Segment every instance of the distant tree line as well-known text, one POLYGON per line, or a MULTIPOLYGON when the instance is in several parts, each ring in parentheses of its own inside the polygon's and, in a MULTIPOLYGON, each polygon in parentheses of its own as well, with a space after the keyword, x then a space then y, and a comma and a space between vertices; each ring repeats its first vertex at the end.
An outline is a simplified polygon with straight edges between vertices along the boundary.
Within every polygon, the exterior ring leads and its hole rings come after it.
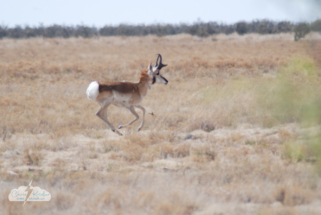
POLYGON ((60 37, 64 38, 77 37, 81 37, 88 38, 100 36, 143 36, 151 34, 159 36, 172 35, 184 33, 194 35, 201 37, 206 37, 212 35, 221 33, 226 34, 230 34, 236 32, 241 35, 249 33, 268 34, 274 34, 288 32, 295 32, 295 40, 298 40, 302 38, 311 31, 321 32, 321 18, 311 23, 301 22, 303 23, 294 23, 286 21, 277 22, 269 20, 257 20, 250 22, 243 21, 233 24, 228 24, 213 22, 202 22, 200 21, 193 24, 163 24, 141 25, 131 25, 123 24, 116 26, 107 25, 101 28, 91 27, 83 25, 71 26, 57 25, 33 27, 28 26, 22 27, 18 25, 11 28, 0 24, 0 39, 5 37, 10 38, 21 38, 40 37, 53 38, 60 37))

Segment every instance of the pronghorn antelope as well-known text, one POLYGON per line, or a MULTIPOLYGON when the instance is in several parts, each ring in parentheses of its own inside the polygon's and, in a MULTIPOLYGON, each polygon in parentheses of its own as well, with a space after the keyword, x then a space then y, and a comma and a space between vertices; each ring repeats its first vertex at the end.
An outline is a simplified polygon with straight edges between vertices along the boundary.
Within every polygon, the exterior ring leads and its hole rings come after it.
POLYGON ((114 126, 110 123, 107 117, 107 110, 108 106, 112 104, 119 107, 125 107, 131 111, 131 112, 136 118, 132 121, 127 124, 123 125, 119 125, 118 129, 120 129, 130 125, 139 119, 139 116, 134 109, 135 107, 141 109, 143 112, 143 117, 142 122, 138 129, 139 132, 144 124, 145 110, 140 104, 147 93, 151 88, 154 83, 162 83, 166 85, 168 82, 160 73, 160 69, 168 65, 162 64, 162 57, 159 53, 154 67, 150 64, 147 70, 142 70, 138 83, 126 82, 111 82, 99 83, 96 81, 91 82, 88 87, 86 92, 88 99, 98 102, 100 106, 100 108, 96 115, 109 125, 113 132, 115 132, 120 135, 122 135, 119 131, 115 130, 114 126))

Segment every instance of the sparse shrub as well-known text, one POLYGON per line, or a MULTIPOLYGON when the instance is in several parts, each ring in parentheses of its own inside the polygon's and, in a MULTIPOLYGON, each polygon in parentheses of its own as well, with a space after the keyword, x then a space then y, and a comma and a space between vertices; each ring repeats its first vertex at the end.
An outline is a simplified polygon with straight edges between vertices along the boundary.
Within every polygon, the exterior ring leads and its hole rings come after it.
POLYGON ((174 156, 174 150, 172 145, 168 144, 162 144, 160 147, 160 153, 161 157, 167 159, 165 158, 172 157, 174 156))
POLYGON ((25 37, 25 33, 22 27, 18 25, 13 28, 8 28, 7 35, 5 35, 11 38, 23 38, 25 37))
POLYGON ((144 152, 144 150, 140 145, 128 143, 127 146, 126 146, 122 148, 125 153, 124 157, 126 161, 136 163, 134 162, 140 161, 141 158, 144 152))
MULTIPOLYGON (((276 79, 268 84, 268 86, 261 85, 261 89, 258 91, 259 95, 258 100, 262 113, 264 113, 264 126, 272 126, 285 123, 297 123, 304 127, 309 128, 316 126, 320 126, 321 122, 321 115, 320 111, 321 107, 320 86, 321 79, 318 76, 316 63, 312 59, 304 57, 299 58, 294 58, 284 67, 279 72, 276 79)), ((307 132, 303 142, 297 142, 298 135, 290 133, 284 130, 280 130, 279 135, 285 143, 284 143, 282 151, 282 156, 287 159, 296 162, 303 160, 315 162, 317 171, 320 166, 321 154, 321 141, 320 134, 312 135, 307 132)))
POLYGON ((73 206, 74 202, 74 197, 72 195, 61 192, 58 192, 56 195, 55 203, 58 210, 62 211, 63 210, 67 210, 73 206))
POLYGON ((66 165, 66 161, 62 159, 59 158, 55 159, 55 160, 52 165, 54 166, 56 170, 62 170, 64 169, 66 165))
POLYGON ((196 162, 209 162, 214 160, 216 156, 216 154, 213 150, 209 145, 204 145, 206 146, 196 146, 192 147, 193 160, 196 162))
POLYGON ((25 161, 27 165, 36 165, 36 166, 40 165, 43 158, 43 156, 41 152, 35 149, 29 148, 25 148, 24 151, 24 161, 25 161))
POLYGON ((289 131, 285 129, 281 129, 278 134, 281 139, 285 141, 292 140, 296 140, 299 136, 298 134, 290 132, 289 131))
POLYGON ((228 25, 223 27, 223 32, 228 35, 234 33, 235 31, 235 25, 228 25))
POLYGON ((76 37, 80 36, 86 38, 90 38, 98 35, 98 30, 94 27, 89 27, 82 25, 81 26, 77 26, 76 31, 76 37))
POLYGON ((281 21, 283 22, 279 22, 276 26, 278 32, 285 32, 283 33, 287 32, 291 32, 292 30, 292 24, 290 22, 286 21, 281 21))
POLYGON ((311 31, 321 32, 321 19, 319 19, 317 20, 312 23, 311 24, 311 31))
POLYGON ((112 152, 109 157, 109 159, 116 160, 121 160, 123 156, 118 153, 114 152, 112 152))
POLYGON ((275 198, 275 200, 281 202, 282 204, 284 203, 285 195, 285 188, 281 187, 278 187, 274 192, 273 194, 275 198))
POLYGON ((91 152, 95 152, 96 151, 95 148, 95 142, 93 141, 89 141, 91 142, 87 143, 89 151, 91 152))
POLYGON ((253 146, 258 144, 254 141, 252 141, 246 140, 245 143, 245 145, 250 145, 253 146))
POLYGON ((215 130, 215 126, 214 123, 210 123, 202 122, 201 127, 201 129, 207 132, 211 132, 211 131, 215 130))
POLYGON ((175 138, 175 134, 172 132, 161 132, 154 131, 150 132, 148 136, 148 140, 150 143, 151 144, 161 143, 166 141, 167 142, 173 142, 175 138))
POLYGON ((97 159, 98 158, 98 154, 96 153, 91 152, 90 154, 89 152, 88 158, 91 159, 97 159))
POLYGON ((189 204, 185 203, 185 204, 180 202, 178 205, 175 200, 175 202, 171 202, 167 201, 159 204, 158 208, 156 209, 157 213, 156 214, 162 215, 173 214, 177 214, 190 215, 191 214, 198 209, 198 206, 195 204, 191 203, 189 204))
POLYGON ((262 20, 264 21, 261 21, 258 27, 258 33, 261 34, 272 34, 277 32, 277 29, 275 25, 272 21, 266 20, 262 20))
POLYGON ((146 138, 140 134, 130 134, 126 136, 126 139, 130 141, 130 144, 136 144, 141 146, 142 147, 146 147, 150 145, 150 141, 146 138))
POLYGON ((295 215, 300 214, 296 208, 294 207, 267 207, 262 209, 256 214, 265 215, 269 215, 273 214, 278 215, 295 215))
POLYGON ((16 142, 8 141, 4 142, 0 145, 0 152, 5 152, 7 150, 14 150, 16 148, 17 144, 16 142))
POLYGON ((243 22, 238 22, 236 25, 236 31, 239 35, 243 35, 247 33, 249 30, 248 24, 246 22, 242 21, 243 22))
POLYGON ((308 135, 307 138, 307 143, 304 153, 306 160, 311 162, 315 164, 315 169, 318 174, 321 175, 321 134, 320 132, 315 135, 308 135))
POLYGON ((178 158, 182 157, 186 157, 190 155, 190 145, 183 145, 181 144, 175 148, 174 151, 174 157, 178 157, 178 158))
POLYGON ((306 204, 310 203, 313 198, 314 198, 314 194, 310 190, 306 189, 296 186, 286 186, 282 187, 279 187, 275 190, 274 195, 275 199, 280 202, 284 205, 289 206, 294 206, 299 205, 306 204))
POLYGON ((188 126, 190 131, 197 130, 202 130, 206 132, 210 132, 216 129, 217 125, 217 120, 213 119, 203 119, 206 117, 203 117, 196 120, 193 120, 191 124, 188 126))
POLYGON ((25 37, 29 38, 32 37, 36 37, 37 36, 37 32, 35 28, 32 28, 28 26, 26 26, 24 30, 25 31, 24 35, 25 33, 25 37))
POLYGON ((209 30, 211 26, 209 25, 207 25, 203 23, 199 23, 192 25, 190 28, 189 32, 191 35, 195 35, 201 37, 206 37, 210 35, 210 34, 209 30))
MULTIPOLYGON (((62 38, 77 37, 91 38, 98 36, 145 36, 150 34, 159 36, 159 37, 167 35, 175 35, 185 33, 202 37, 206 37, 210 35, 222 33, 226 34, 230 34, 236 31, 240 35, 242 35, 250 32, 262 34, 273 34, 283 32, 291 32, 294 25, 287 21, 275 22, 268 20, 256 20, 249 23, 243 21, 235 24, 228 24, 213 22, 203 22, 199 21, 191 25, 182 23, 178 25, 166 24, 138 25, 121 24, 117 26, 109 26, 107 25, 101 28, 91 27, 83 25, 72 26, 56 25, 34 27, 26 26, 23 28, 20 26, 16 26, 12 28, 9 28, 5 26, 0 26, 0 39, 4 37, 15 38, 44 37, 49 38, 64 37, 62 38)), ((320 31, 320 21, 318 20, 312 23, 312 31, 320 31)))
POLYGON ((155 214, 163 215, 172 214, 176 214, 189 215, 194 213, 199 207, 199 206, 196 202, 192 202, 192 201, 188 199, 188 197, 178 194, 180 193, 174 192, 170 192, 170 195, 165 197, 163 200, 158 203, 156 208, 155 209, 155 214))
POLYGON ((0 26, 0 39, 1 39, 7 36, 7 27, 5 26, 0 26))
POLYGON ((297 41, 305 37, 305 35, 307 35, 310 31, 310 25, 307 23, 300 23, 294 27, 294 31, 295 35, 294 36, 294 40, 297 41))
POLYGON ((118 151, 119 149, 118 147, 114 147, 116 146, 109 142, 104 142, 103 145, 103 152, 106 153, 113 151, 118 151))
POLYGON ((293 141, 288 141, 290 142, 285 142, 283 148, 283 157, 295 162, 301 161, 304 157, 303 148, 303 146, 298 143, 293 141))
POLYGON ((306 125, 315 125, 321 122, 321 115, 318 110, 321 108, 321 100, 318 93, 319 85, 320 81, 317 76, 315 62, 309 58, 294 58, 284 67, 279 72, 276 79, 267 85, 262 84, 258 92, 258 100, 259 104, 262 108, 262 110, 265 114, 270 116, 268 121, 274 123, 285 123, 296 122, 303 123, 306 125))
POLYGON ((108 188, 110 189, 108 189, 99 195, 99 199, 95 200, 98 202, 102 201, 103 205, 104 206, 111 207, 117 212, 121 211, 122 207, 121 206, 121 194, 119 192, 115 192, 115 190, 108 188))

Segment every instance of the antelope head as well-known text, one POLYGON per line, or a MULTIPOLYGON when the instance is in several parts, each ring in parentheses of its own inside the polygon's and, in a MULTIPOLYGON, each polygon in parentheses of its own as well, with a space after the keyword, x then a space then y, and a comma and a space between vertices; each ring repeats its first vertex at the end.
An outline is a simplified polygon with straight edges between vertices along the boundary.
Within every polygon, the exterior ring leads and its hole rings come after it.
POLYGON ((155 65, 153 68, 152 65, 149 65, 149 70, 153 78, 153 84, 156 83, 162 83, 166 85, 168 82, 168 80, 160 74, 160 70, 167 65, 163 64, 162 61, 162 57, 159 53, 158 56, 156 60, 155 65))

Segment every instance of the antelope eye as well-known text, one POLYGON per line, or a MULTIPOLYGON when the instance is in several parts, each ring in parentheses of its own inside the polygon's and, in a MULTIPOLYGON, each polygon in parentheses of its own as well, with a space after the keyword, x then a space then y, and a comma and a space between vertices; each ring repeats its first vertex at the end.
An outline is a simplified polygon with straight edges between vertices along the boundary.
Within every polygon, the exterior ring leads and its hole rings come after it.
POLYGON ((159 73, 158 71, 156 75, 159 75, 159 73))

